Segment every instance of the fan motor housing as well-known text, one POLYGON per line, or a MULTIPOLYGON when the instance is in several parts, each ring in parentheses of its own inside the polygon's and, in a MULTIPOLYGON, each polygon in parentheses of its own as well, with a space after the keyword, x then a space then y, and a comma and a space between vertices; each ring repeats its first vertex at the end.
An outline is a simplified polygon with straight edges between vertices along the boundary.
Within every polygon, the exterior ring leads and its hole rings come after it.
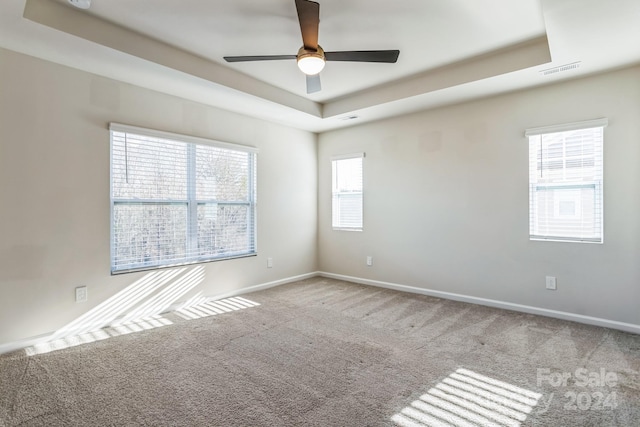
POLYGON ((324 51, 320 45, 318 45, 317 50, 309 50, 302 46, 299 50, 297 54, 297 60, 299 61, 303 58, 310 57, 314 57, 319 58, 325 61, 325 58, 324 51))

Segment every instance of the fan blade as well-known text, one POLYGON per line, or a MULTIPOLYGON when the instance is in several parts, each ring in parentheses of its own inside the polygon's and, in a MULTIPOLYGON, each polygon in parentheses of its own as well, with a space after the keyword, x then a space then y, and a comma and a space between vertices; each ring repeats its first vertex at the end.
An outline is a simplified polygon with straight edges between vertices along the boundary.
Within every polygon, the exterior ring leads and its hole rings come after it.
POLYGON ((296 55, 263 55, 259 56, 224 56, 225 61, 230 62, 241 62, 256 61, 277 60, 281 60, 296 59, 296 55))
POLYGON ((319 8, 319 3, 313 1, 303 0, 295 0, 296 7, 302 35, 304 48, 308 50, 316 51, 318 47, 319 8))
POLYGON ((319 74, 315 74, 317 75, 306 75, 307 94, 309 94, 321 91, 321 83, 319 74))
POLYGON ((347 51, 325 52, 325 59, 328 61, 341 61, 364 62, 396 63, 399 55, 399 50, 373 50, 371 51, 347 51))

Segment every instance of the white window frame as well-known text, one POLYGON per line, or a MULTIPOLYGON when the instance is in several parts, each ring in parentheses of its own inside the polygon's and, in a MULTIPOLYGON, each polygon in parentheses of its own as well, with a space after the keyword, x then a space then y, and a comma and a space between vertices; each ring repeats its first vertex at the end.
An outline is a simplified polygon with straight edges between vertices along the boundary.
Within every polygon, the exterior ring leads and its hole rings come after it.
POLYGON ((339 231, 363 231, 364 217, 364 163, 365 153, 353 153, 351 154, 339 155, 331 157, 332 183, 332 229, 339 231), (360 187, 344 191, 338 188, 337 184, 339 180, 337 175, 339 168, 339 162, 356 159, 361 159, 361 165, 360 187), (352 224, 341 222, 340 205, 339 200, 347 197, 359 199, 359 210, 358 214, 360 219, 359 223, 352 224))
MULTIPOLYGON (((527 129, 524 134, 528 138, 529 148, 528 162, 529 168, 529 211, 530 241, 545 241, 591 243, 604 243, 604 190, 603 186, 604 176, 604 128, 609 124, 606 118, 592 120, 527 129), (532 153, 535 151, 534 143, 542 144, 543 138, 549 134, 555 134, 587 129, 594 129, 602 133, 602 139, 598 140, 593 162, 598 173, 591 182, 580 179, 566 179, 562 181, 550 182, 538 182, 537 177, 534 177, 534 171, 542 173, 543 169, 538 169, 537 163, 540 162, 540 168, 544 168, 543 161, 533 157, 532 153), (592 208, 594 213, 594 219, 588 223, 594 231, 592 236, 585 235, 580 237, 572 236, 568 233, 556 235, 549 232, 543 233, 539 227, 539 217, 540 213, 537 206, 538 198, 542 191, 576 190, 576 191, 585 189, 593 189, 594 204, 592 208)), ((576 214, 563 219, 578 220, 582 211, 584 202, 579 195, 569 195, 576 205, 576 214)), ((554 218, 562 216, 559 207, 560 201, 554 199, 553 204, 554 218)), ((565 152, 558 160, 561 164, 560 170, 567 171, 565 152)))
POLYGON ((208 139, 115 123, 110 123, 110 210, 111 274, 118 274, 206 262, 253 256, 257 256, 256 199, 256 177, 258 148, 227 143, 208 139), (171 199, 163 200, 115 198, 113 186, 113 154, 114 132, 132 134, 147 137, 169 140, 187 145, 187 199, 171 199), (186 226, 187 252, 184 259, 169 263, 162 260, 137 264, 119 268, 116 264, 114 220, 114 208, 116 204, 123 205, 138 205, 142 204, 157 205, 165 205, 178 204, 187 206, 187 222, 186 226), (211 146, 222 149, 250 154, 247 181, 248 187, 248 200, 234 201, 223 201, 198 199, 195 193, 195 152, 196 145, 211 146), (222 255, 198 255, 196 249, 198 245, 198 234, 197 213, 198 205, 230 206, 241 205, 248 207, 248 225, 250 233, 247 249, 239 253, 226 253, 222 255))

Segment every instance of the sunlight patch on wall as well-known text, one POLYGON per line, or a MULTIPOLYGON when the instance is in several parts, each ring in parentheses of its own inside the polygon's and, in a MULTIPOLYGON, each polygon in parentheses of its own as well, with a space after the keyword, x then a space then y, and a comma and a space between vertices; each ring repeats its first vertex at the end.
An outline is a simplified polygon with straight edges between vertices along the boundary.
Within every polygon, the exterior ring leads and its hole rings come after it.
POLYGON ((201 318, 235 311, 253 307, 259 306, 260 304, 241 297, 234 297, 230 298, 202 302, 182 307, 174 312, 184 319, 189 320, 201 318))
POLYGON ((172 305, 203 282, 205 275, 204 267, 197 266, 192 268, 186 267, 153 271, 146 274, 119 292, 85 313, 36 344, 24 349, 28 355, 40 354, 121 335, 155 328, 173 323, 161 315, 169 310, 172 305))
POLYGON ((396 414, 391 418, 395 425, 402 427, 520 427, 537 404, 542 395, 538 393, 461 368, 447 377, 426 393, 396 414))
POLYGON ((121 291, 55 332, 51 338, 53 340, 82 334, 109 326, 124 323, 151 316, 158 315, 164 312, 182 296, 201 283, 204 279, 204 268, 200 266, 192 269, 184 268, 161 270, 148 273, 121 291))
POLYGON ((169 310, 171 306, 183 296, 203 281, 205 276, 203 267, 197 267, 174 279, 170 286, 166 286, 153 295, 144 300, 136 307, 117 320, 112 325, 124 324, 147 316, 160 314, 169 310))
MULTIPOLYGON (((25 349, 27 356, 41 354, 128 334, 157 328, 173 324, 164 314, 176 307, 176 301, 180 301, 183 297, 204 281, 205 271, 201 265, 193 268, 186 267, 149 272, 121 291, 37 343, 25 349)), ((191 320, 255 307, 261 304, 241 297, 234 297, 217 300, 204 297, 200 291, 172 312, 184 320, 191 320)))

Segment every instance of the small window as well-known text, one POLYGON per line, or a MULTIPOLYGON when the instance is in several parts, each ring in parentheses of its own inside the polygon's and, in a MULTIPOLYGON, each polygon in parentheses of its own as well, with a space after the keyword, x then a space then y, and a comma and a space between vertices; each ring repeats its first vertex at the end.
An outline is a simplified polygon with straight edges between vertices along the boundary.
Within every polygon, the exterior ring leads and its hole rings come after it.
POLYGON ((603 130, 607 123, 606 118, 592 121, 527 130, 526 135, 529 139, 530 228, 530 240, 546 240, 603 243, 603 130))
POLYGON ((252 255, 256 255, 255 202, 256 150, 249 147, 239 146, 185 136, 115 124, 111 124, 111 272, 115 273, 252 255))
POLYGON ((335 157, 332 160, 332 223, 333 229, 340 230, 350 230, 361 231, 363 227, 363 161, 364 153, 335 157))

